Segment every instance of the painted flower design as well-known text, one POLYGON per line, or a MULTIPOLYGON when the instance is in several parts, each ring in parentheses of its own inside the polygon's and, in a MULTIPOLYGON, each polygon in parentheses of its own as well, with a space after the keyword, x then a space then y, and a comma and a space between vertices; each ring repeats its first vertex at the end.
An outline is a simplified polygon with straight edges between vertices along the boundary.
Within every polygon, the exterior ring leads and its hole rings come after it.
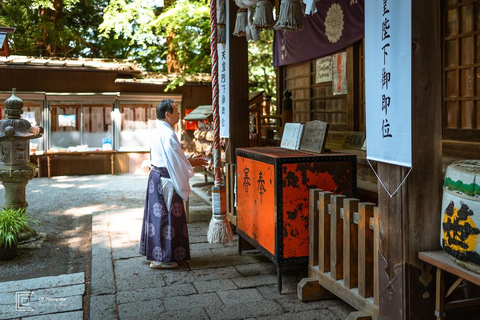
POLYGON ((158 261, 162 261, 164 258, 165 253, 164 252, 159 246, 157 246, 153 248, 152 253, 153 258, 158 261))
POLYGON ((155 189, 154 183, 151 179, 149 182, 149 193, 153 193, 155 189))
POLYGON ((153 206, 153 212, 156 217, 160 217, 161 213, 163 212, 161 212, 162 207, 161 207, 160 203, 155 203, 153 206))
POLYGON ((155 234, 155 228, 153 224, 151 223, 146 222, 146 226, 147 232, 148 237, 153 237, 155 234))
POLYGON ((330 7, 327 12, 325 20, 325 33, 328 39, 331 43, 335 43, 341 38, 344 26, 344 16, 342 8, 339 4, 334 3, 330 7))
POLYGON ((164 239, 165 238, 167 240, 172 240, 175 236, 175 229, 168 225, 162 228, 161 233, 164 239))
POLYGON ((179 217, 183 215, 184 211, 182 207, 184 205, 178 202, 173 205, 173 208, 172 212, 175 217, 179 217))
POLYGON ((186 252, 185 248, 181 247, 177 247, 174 251, 174 255, 173 253, 174 259, 176 261, 181 261, 185 260, 186 256, 186 252))

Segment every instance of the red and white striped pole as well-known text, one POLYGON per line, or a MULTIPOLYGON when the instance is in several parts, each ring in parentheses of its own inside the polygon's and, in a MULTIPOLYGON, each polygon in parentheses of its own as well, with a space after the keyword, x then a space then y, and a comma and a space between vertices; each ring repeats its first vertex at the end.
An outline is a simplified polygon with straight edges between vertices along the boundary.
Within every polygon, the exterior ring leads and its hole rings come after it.
POLYGON ((213 153, 215 186, 221 186, 221 163, 220 140, 219 129, 220 131, 219 105, 218 94, 219 96, 218 77, 218 59, 217 36, 217 15, 216 0, 211 0, 210 12, 211 20, 211 39, 210 43, 211 51, 211 59, 212 65, 211 69, 212 81, 212 105, 214 128, 213 149, 213 153))

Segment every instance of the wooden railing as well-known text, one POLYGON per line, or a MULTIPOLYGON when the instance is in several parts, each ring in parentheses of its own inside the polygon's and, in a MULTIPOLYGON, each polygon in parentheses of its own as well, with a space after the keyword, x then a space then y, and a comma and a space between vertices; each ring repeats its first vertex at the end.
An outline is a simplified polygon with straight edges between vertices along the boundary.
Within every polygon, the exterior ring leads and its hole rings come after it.
POLYGON ((298 295, 300 300, 308 301, 326 298, 334 294, 358 310, 350 315, 348 319, 378 319, 378 249, 379 245, 378 218, 378 211, 374 203, 361 203, 358 199, 348 198, 342 195, 335 195, 331 192, 325 192, 319 189, 310 189, 309 226, 309 263, 308 272, 309 278, 302 279, 298 285, 298 295))

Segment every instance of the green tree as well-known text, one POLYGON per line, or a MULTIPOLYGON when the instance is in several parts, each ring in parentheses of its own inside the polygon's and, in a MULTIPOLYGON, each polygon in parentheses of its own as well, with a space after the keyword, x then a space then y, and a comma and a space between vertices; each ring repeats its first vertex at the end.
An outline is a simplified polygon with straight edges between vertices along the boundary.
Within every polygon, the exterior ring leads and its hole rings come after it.
POLYGON ((104 20, 100 27, 103 37, 116 37, 123 36, 131 39, 132 43, 142 46, 136 57, 147 70, 162 71, 170 73, 191 74, 210 72, 210 51, 209 47, 210 35, 210 27, 209 8, 204 1, 181 0, 173 1, 165 1, 165 8, 155 6, 156 1, 136 0, 111 0, 104 12, 104 20))
POLYGON ((273 54, 272 50, 273 44, 273 30, 263 30, 261 33, 261 41, 253 42, 249 42, 248 47, 248 62, 249 72, 250 92, 264 90, 266 94, 272 96, 272 104, 275 105, 276 77, 275 70, 273 66, 273 54))
POLYGON ((126 58, 135 47, 129 45, 130 39, 118 39, 100 38, 98 27, 102 21, 102 13, 109 0, 0 0, 0 26, 14 27, 17 31, 9 36, 11 50, 13 54, 34 56, 51 57, 93 57, 126 58))
MULTIPOLYGON (((11 53, 21 55, 52 57, 84 57, 122 59, 134 59, 148 71, 159 71, 179 75, 169 88, 181 85, 186 77, 200 73, 210 73, 211 64, 210 51, 210 1, 185 0, 0 0, 0 26, 16 27, 16 32, 9 36, 11 53)), ((249 42, 249 72, 253 90, 264 89, 266 93, 275 97, 275 74, 273 69, 271 48, 273 40, 273 31, 262 31, 262 42, 249 42)))

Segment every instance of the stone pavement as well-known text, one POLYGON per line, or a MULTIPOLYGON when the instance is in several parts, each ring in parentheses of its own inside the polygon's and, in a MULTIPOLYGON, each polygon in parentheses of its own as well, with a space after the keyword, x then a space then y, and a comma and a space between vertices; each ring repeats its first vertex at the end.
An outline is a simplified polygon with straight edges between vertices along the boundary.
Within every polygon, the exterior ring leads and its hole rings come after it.
MULTIPOLYGON (((304 303, 298 300, 296 290, 298 282, 306 275, 303 270, 286 270, 283 275, 283 291, 280 295, 277 289, 276 266, 256 250, 238 255, 236 240, 228 244, 208 244, 206 237, 212 208, 206 203, 202 206, 190 207, 190 217, 189 230, 191 249, 191 261, 180 264, 178 269, 168 270, 151 269, 143 256, 138 255, 138 240, 140 236, 143 209, 94 213, 92 220, 92 267, 90 319, 270 319, 346 319, 353 309, 338 299, 304 303)), ((198 188, 194 188, 194 192, 200 193, 198 188)), ((199 195, 206 200, 205 195, 199 195)))
MULTIPOLYGON (((209 244, 206 238, 211 212, 210 203, 198 201, 190 206, 189 230, 191 249, 191 260, 180 264, 177 269, 151 269, 143 257, 137 253, 143 212, 143 207, 93 212, 92 217, 92 249, 91 280, 82 283, 83 273, 25 280, 9 282, 10 289, 4 290, 5 283, 1 283, 0 298, 0 320, 19 316, 28 319, 25 313, 4 313, 5 307, 14 308, 13 292, 17 290, 31 290, 61 287, 63 291, 55 291, 44 293, 59 300, 70 296, 72 303, 57 303, 57 309, 40 309, 38 314, 27 314, 35 319, 188 319, 321 319, 325 320, 346 319, 354 309, 338 299, 309 302, 302 302, 297 298, 296 289, 298 282, 307 275, 304 269, 284 270, 283 275, 283 290, 281 295, 277 289, 276 266, 255 249, 238 255, 236 239, 230 244, 209 244), (61 280, 64 276, 72 278, 69 282, 38 286, 43 281, 61 280), (90 295, 89 305, 78 306, 78 295, 90 295), (23 281, 25 286, 18 286, 23 281)), ((200 197, 208 201, 209 197, 203 193, 204 188, 194 188, 200 197)), ((203 176, 198 174, 191 180, 192 184, 203 182, 203 176)), ((31 297, 42 297, 40 290, 31 297)), ((33 298, 30 304, 35 307, 33 298)))
POLYGON ((82 297, 85 292, 85 277, 84 272, 57 276, 37 278, 18 281, 3 282, 0 287, 0 319, 8 319, 24 317, 27 319, 61 319, 82 320, 84 313, 82 309, 82 297))

